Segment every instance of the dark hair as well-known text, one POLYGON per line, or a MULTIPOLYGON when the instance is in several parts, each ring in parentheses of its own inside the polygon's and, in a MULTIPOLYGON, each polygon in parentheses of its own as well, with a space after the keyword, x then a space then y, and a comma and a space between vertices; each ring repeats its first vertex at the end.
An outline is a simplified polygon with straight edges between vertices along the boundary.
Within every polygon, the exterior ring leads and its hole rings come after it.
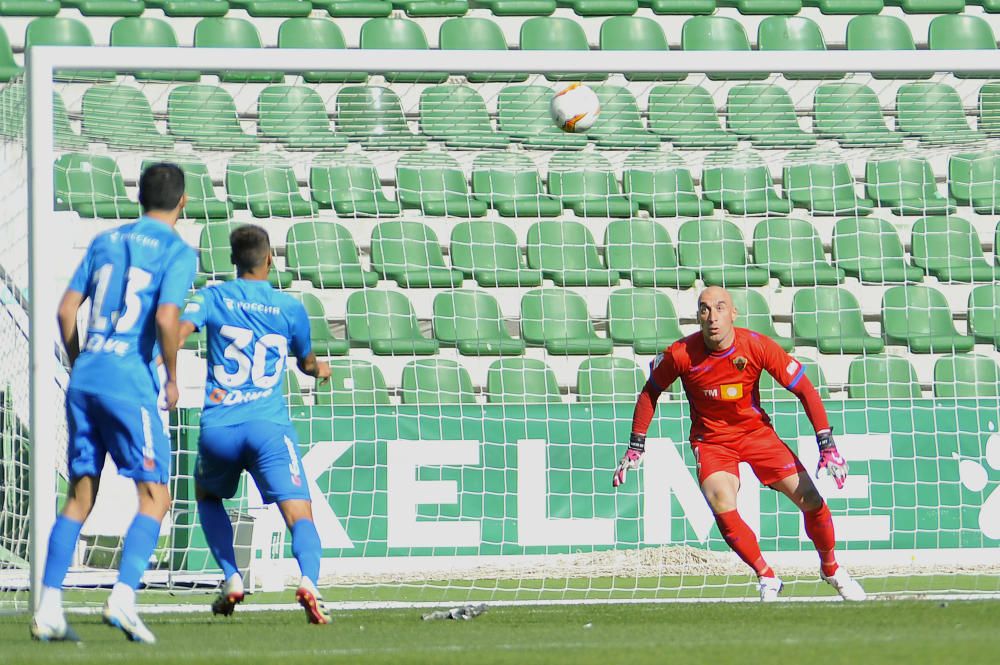
POLYGON ((170 211, 177 207, 185 190, 185 182, 183 170, 175 164, 163 162, 154 164, 145 169, 140 177, 138 198, 144 212, 153 210, 170 211))
POLYGON ((263 228, 253 225, 244 225, 233 230, 230 235, 231 259, 237 269, 237 273, 241 274, 252 271, 264 265, 265 261, 271 250, 268 234, 263 228))

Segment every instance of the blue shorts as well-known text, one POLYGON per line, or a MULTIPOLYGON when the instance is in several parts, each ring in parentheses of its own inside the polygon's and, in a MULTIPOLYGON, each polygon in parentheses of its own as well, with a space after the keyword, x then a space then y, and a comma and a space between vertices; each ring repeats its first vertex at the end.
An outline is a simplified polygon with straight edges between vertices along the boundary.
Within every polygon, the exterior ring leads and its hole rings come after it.
POLYGON ((86 476, 100 476, 105 463, 106 454, 110 454, 120 474, 139 482, 168 483, 170 468, 170 444, 155 400, 147 404, 135 403, 73 389, 66 392, 66 405, 69 436, 67 455, 68 472, 71 481, 86 476))
POLYGON ((249 470, 266 504, 295 499, 310 500, 308 485, 302 469, 301 457, 298 452, 296 434, 291 424, 282 424, 266 421, 251 421, 233 425, 201 428, 195 475, 197 484, 208 493, 224 499, 234 497, 243 469, 249 470))

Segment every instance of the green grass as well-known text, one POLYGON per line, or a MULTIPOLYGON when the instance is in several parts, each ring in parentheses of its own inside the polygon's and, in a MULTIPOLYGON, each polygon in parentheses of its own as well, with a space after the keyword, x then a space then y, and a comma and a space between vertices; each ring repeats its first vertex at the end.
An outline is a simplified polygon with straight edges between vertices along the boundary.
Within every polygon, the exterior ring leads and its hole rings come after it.
POLYGON ((994 601, 943 602, 937 601, 877 601, 860 604, 829 603, 605 605, 588 606, 500 607, 473 621, 420 621, 420 610, 384 610, 337 612, 333 626, 307 626, 300 612, 239 612, 230 619, 213 618, 205 613, 149 616, 146 621, 160 641, 155 647, 127 643, 118 631, 102 626, 96 616, 71 616, 84 645, 32 643, 28 637, 27 616, 0 616, 1 661, 14 664, 202 663, 216 665, 223 663, 451 663, 464 665, 489 663, 601 665, 657 663, 740 664, 767 662, 849 663, 856 665, 935 663, 996 663, 1000 647, 1000 631, 996 630, 1000 604, 994 601))

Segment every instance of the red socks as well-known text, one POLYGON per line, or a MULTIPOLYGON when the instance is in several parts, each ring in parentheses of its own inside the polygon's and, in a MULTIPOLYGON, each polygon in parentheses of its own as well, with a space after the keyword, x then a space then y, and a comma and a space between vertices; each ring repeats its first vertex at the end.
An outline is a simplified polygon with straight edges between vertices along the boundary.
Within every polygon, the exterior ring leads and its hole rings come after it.
POLYGON ((832 518, 831 514, 825 501, 820 508, 814 511, 803 513, 806 533, 815 545, 821 561, 821 568, 824 575, 831 576, 837 571, 838 567, 834 554, 835 536, 832 518))
POLYGON ((716 522, 724 539, 737 555, 754 570, 759 577, 775 577, 774 572, 765 561, 762 556, 756 536, 750 528, 742 519, 736 510, 715 515, 716 522))

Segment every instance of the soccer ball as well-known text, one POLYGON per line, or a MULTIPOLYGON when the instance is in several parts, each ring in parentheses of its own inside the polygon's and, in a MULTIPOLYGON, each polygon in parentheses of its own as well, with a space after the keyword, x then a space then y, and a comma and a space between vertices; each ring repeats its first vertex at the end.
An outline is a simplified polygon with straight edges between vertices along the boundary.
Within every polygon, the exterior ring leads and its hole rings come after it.
POLYGON ((555 93, 551 101, 551 114, 557 125, 566 132, 575 133, 585 132, 592 127, 598 118, 600 111, 600 102, 596 93, 588 86, 579 83, 575 83, 555 93))

